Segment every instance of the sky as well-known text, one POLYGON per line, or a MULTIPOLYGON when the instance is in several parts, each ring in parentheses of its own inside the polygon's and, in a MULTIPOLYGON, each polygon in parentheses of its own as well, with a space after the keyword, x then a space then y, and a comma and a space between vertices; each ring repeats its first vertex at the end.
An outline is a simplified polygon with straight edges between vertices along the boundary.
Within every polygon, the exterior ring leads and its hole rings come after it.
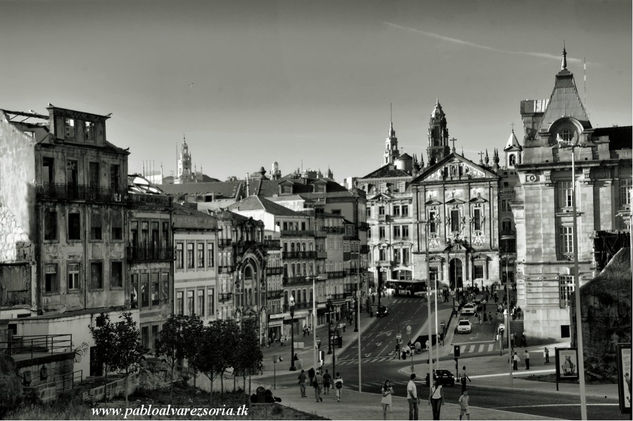
POLYGON ((381 165, 390 117, 390 104, 401 151, 418 154, 426 150, 429 118, 437 97, 446 112, 449 135, 457 139, 457 150, 478 161, 477 151, 503 147, 513 125, 520 140, 523 134, 519 110, 520 100, 549 98, 565 42, 570 69, 573 73, 593 126, 631 125, 631 0, 448 0, 438 1, 416 0, 308 0, 147 1, 133 0, 0 0, 0 109, 46 111, 47 104, 100 114, 113 113, 107 127, 108 141, 130 150, 129 172, 140 172, 145 161, 171 175, 176 171, 177 148, 185 135, 195 166, 214 178, 241 177, 277 160, 284 175, 300 167, 325 170, 331 168, 336 179, 366 175, 381 165), (583 80, 583 60, 586 64, 586 84, 583 80))

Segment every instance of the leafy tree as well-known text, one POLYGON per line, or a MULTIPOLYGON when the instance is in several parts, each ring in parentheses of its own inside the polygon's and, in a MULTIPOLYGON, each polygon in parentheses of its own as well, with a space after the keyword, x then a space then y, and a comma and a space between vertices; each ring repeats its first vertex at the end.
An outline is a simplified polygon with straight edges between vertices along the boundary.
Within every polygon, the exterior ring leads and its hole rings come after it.
POLYGON ((195 357, 202 330, 202 321, 196 316, 171 315, 164 324, 160 333, 160 338, 158 342, 157 354, 165 356, 169 361, 171 372, 170 399, 173 400, 173 386, 174 372, 177 362, 186 358, 190 359, 195 357))
POLYGON ((112 323, 108 315, 102 312, 96 319, 94 324, 89 325, 89 326, 95 345, 94 351, 95 351, 94 357, 104 366, 105 380, 107 384, 108 371, 112 368, 116 368, 116 359, 114 351, 117 347, 117 340, 116 325, 112 323))
POLYGON ((207 326, 203 327, 198 340, 195 354, 191 357, 189 361, 195 369, 204 374, 210 380, 210 404, 212 401, 213 383, 218 374, 222 373, 225 368, 223 361, 224 355, 223 351, 222 332, 223 325, 222 321, 211 321, 207 326))
POLYGON ((260 371, 262 367, 263 355, 259 343, 257 332, 257 322, 253 319, 244 319, 242 324, 235 354, 235 364, 234 368, 236 372, 241 374, 243 378, 243 389, 246 390, 245 384, 247 374, 249 377, 249 384, 251 375, 260 371))
POLYGON ((115 331, 117 346, 112 350, 114 359, 113 364, 117 369, 125 371, 126 376, 125 385, 125 395, 126 403, 128 398, 127 387, 128 376, 131 370, 135 370, 139 362, 143 355, 143 347, 141 343, 140 334, 135 321, 134 321, 130 312, 125 312, 120 315, 120 321, 115 324, 115 331))
POLYGON ((237 323, 233 320, 224 320, 220 322, 220 340, 219 345, 221 357, 220 360, 219 373, 221 377, 221 393, 224 394, 224 374, 229 367, 233 367, 235 372, 235 367, 239 365, 237 352, 240 331, 237 323))

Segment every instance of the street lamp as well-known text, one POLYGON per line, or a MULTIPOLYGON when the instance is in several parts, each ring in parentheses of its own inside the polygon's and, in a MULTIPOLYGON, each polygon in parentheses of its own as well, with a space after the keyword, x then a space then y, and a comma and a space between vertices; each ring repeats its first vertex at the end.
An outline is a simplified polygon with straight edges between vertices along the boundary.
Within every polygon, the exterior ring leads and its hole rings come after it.
POLYGON ((577 216, 576 190, 575 169, 575 148, 579 146, 577 139, 562 139, 559 134, 558 140, 559 148, 571 148, 571 165, 572 197, 572 213, 573 225, 572 229, 573 245, 574 275, 576 330, 578 354, 578 365, 579 383, 581 407, 581 419, 586 420, 587 414, 585 388, 584 361, 581 315, 580 287, 579 274, 578 251, 577 216))
POLYGON ((295 371, 296 369, 295 365, 294 352, 294 309, 295 303, 294 296, 290 294, 289 299, 289 307, 291 318, 291 365, 289 369, 291 371, 295 371))
POLYGON ((331 299, 328 299, 327 303, 328 317, 328 351, 328 355, 333 353, 332 352, 332 343, 331 339, 332 333, 332 319, 333 305, 331 299))

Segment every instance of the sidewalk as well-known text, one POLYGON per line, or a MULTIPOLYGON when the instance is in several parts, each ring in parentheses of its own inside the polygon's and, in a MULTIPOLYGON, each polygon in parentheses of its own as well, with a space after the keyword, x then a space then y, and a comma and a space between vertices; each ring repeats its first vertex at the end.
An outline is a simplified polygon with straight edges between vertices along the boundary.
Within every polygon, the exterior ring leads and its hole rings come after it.
MULTIPOLYGON (((324 402, 316 403, 314 396, 314 389, 307 388, 307 398, 301 398, 298 386, 288 388, 277 388, 273 393, 282 399, 281 404, 308 413, 331 419, 360 419, 373 420, 382 419, 382 408, 379 395, 367 393, 361 393, 344 388, 341 403, 337 402, 333 389, 328 395, 322 395, 324 402)), ((553 419, 550 417, 541 417, 513 412, 471 406, 471 419, 503 420, 512 419, 553 419)), ((405 397, 393 396, 393 402, 389 419, 408 419, 408 402, 405 397)), ((458 404, 446 403, 441 407, 441 419, 459 419, 460 408, 458 404)), ((432 419, 432 411, 427 399, 420 399, 418 419, 432 419)), ((260 384, 268 389, 270 384, 260 384)), ((420 396, 424 395, 420 389, 420 396)))

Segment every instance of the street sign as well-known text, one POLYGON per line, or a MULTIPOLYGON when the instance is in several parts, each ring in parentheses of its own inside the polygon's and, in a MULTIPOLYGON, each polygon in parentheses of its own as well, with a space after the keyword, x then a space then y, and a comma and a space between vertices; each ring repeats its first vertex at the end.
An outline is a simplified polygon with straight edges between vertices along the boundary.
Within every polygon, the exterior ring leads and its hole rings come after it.
POLYGON ((407 335, 408 334, 410 335, 412 331, 412 329, 411 325, 407 325, 406 328, 407 335))

